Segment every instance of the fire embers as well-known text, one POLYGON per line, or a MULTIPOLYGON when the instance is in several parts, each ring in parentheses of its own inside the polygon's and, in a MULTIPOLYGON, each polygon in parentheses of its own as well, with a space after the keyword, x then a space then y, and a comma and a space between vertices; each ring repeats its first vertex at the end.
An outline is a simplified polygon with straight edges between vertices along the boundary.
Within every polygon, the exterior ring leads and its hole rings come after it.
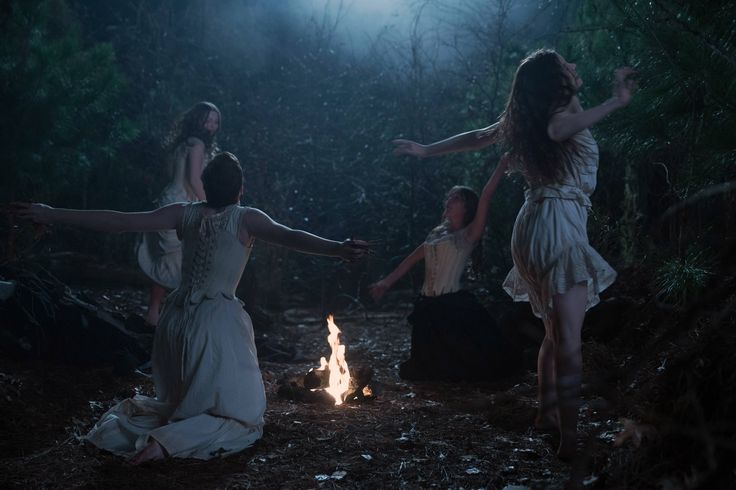
POLYGON ((301 379, 288 380, 279 387, 278 395, 283 398, 313 403, 330 403, 336 405, 340 405, 344 403, 360 403, 374 398, 373 390, 368 386, 374 371, 369 367, 360 367, 351 374, 346 357, 346 346, 340 343, 340 330, 334 322, 331 314, 327 319, 329 334, 327 339, 331 349, 331 353, 329 361, 322 357, 320 361, 320 368, 312 369, 301 379))

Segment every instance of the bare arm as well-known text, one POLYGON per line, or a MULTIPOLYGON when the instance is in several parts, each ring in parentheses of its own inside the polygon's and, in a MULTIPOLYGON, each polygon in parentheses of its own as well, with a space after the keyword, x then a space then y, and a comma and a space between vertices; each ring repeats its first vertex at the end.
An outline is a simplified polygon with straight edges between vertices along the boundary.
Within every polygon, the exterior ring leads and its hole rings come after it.
POLYGON ((363 257, 368 250, 367 244, 361 241, 347 240, 340 242, 326 239, 302 230, 293 229, 276 222, 263 212, 254 208, 247 208, 247 211, 243 214, 241 230, 253 237, 275 244, 287 247, 305 253, 337 257, 347 260, 353 260, 363 257))
POLYGON ((472 243, 476 243, 481 239, 485 226, 491 199, 495 192, 508 167, 510 157, 506 153, 500 160, 494 171, 485 185, 480 196, 476 213, 474 219, 468 226, 465 231, 467 240, 472 243))
POLYGON ((613 96, 603 103, 590 109, 581 111, 577 97, 574 97, 568 107, 552 116, 548 124, 547 132, 551 140, 558 142, 562 142, 567 140, 577 133, 590 127, 616 110, 625 107, 631 101, 632 93, 636 86, 636 81, 626 78, 633 74, 634 70, 628 67, 616 69, 613 96))
POLYGON ((377 302, 381 299, 385 292, 389 289, 402 277, 418 262, 424 259, 424 247, 423 244, 419 246, 398 265, 388 276, 369 286, 370 293, 373 299, 377 302))
POLYGON ((205 200, 206 198, 201 178, 204 169, 205 149, 204 143, 198 140, 190 149, 189 148, 187 166, 188 170, 187 179, 190 188, 192 189, 199 200, 205 200))
POLYGON ((108 210, 83 210, 55 208, 39 203, 12 203, 12 212, 22 218, 42 224, 62 224, 102 231, 116 232, 153 231, 176 228, 182 219, 185 203, 175 203, 149 212, 123 212, 108 210))
POLYGON ((410 155, 422 158, 450 153, 458 152, 479 150, 496 142, 497 136, 496 130, 498 123, 486 128, 479 129, 455 135, 449 138, 427 145, 423 145, 410 140, 400 139, 393 140, 395 155, 410 155))

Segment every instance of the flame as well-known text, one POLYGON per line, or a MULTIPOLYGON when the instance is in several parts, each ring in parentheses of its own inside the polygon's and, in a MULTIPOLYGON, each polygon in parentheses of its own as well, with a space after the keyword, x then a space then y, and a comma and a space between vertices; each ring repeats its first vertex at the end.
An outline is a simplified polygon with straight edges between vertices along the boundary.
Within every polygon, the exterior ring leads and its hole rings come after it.
POLYGON ((341 405, 343 402, 343 397, 349 388, 350 376, 348 365, 345 356, 345 345, 340 345, 339 336, 341 332, 333 320, 333 315, 327 316, 327 323, 330 334, 326 337, 331 348, 331 354, 328 362, 323 356, 320 360, 320 366, 319 370, 329 369, 329 386, 325 389, 335 400, 335 405, 341 405))

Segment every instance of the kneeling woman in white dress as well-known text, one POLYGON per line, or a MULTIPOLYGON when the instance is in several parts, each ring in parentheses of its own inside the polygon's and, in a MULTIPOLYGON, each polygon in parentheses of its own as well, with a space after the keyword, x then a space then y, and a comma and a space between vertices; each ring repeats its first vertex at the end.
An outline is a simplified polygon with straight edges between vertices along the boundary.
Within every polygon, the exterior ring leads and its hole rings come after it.
POLYGON ((234 293, 256 238, 304 252, 353 260, 361 257, 366 253, 365 242, 327 240, 304 231, 292 229, 275 222, 261 210, 237 205, 243 193, 241 168, 236 156, 222 152, 214 158, 202 175, 207 202, 175 203, 150 212, 128 213, 113 211, 57 209, 41 204, 14 203, 17 215, 41 223, 59 223, 106 231, 148 231, 174 228, 183 242, 182 282, 166 299, 155 337, 152 358, 156 398, 138 396, 124 400, 110 409, 87 434, 86 439, 96 446, 120 455, 131 456, 134 463, 169 457, 206 459, 233 454, 250 446, 262 436, 266 398, 258 364, 251 320, 234 293))

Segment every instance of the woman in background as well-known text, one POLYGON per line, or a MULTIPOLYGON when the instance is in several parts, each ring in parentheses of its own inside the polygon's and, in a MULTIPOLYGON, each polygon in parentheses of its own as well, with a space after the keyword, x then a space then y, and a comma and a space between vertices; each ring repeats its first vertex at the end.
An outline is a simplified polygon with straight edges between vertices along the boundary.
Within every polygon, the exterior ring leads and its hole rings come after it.
MULTIPOLYGON (((177 202, 201 201, 205 199, 201 176, 204 169, 216 150, 215 136, 220 127, 221 117, 219 109, 211 102, 199 102, 182 114, 175 123, 165 142, 167 157, 168 183, 157 200, 157 206, 161 207, 177 202)), ((145 320, 150 326, 158 325, 161 305, 167 292, 176 288, 181 280, 181 243, 174 230, 163 230, 141 234, 136 249, 138 262, 142 270, 152 280, 149 296, 148 308, 145 320)))

